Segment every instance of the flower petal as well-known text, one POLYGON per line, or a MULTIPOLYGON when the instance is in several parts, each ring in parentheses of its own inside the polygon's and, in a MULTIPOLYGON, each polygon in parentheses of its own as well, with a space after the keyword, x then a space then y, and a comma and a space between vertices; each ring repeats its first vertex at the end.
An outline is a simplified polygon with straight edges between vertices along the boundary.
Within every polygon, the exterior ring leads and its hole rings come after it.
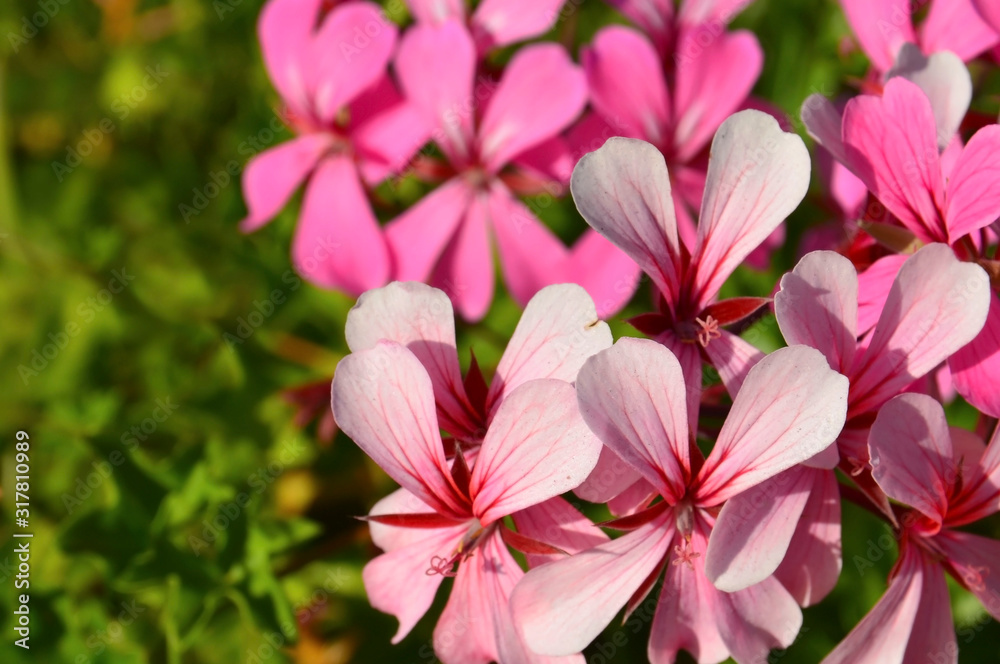
POLYGON ((713 141, 705 192, 698 224, 698 242, 692 261, 695 273, 692 299, 703 306, 713 299, 728 276, 800 203, 809 187, 810 157, 802 141, 797 135, 783 132, 774 117, 760 111, 746 110, 733 115, 723 123, 713 141))
POLYGON ((349 135, 359 159, 359 168, 368 184, 375 184, 394 174, 398 175, 421 146, 428 141, 432 130, 415 107, 403 98, 387 73, 374 85, 368 88, 356 97, 349 106, 350 118, 349 135))
POLYGON ((456 488, 445 458, 436 418, 432 383, 424 367, 413 353, 396 343, 383 341, 374 348, 348 355, 338 363, 332 386, 332 406, 339 427, 391 477, 435 510, 445 515, 461 517, 468 515, 469 505, 456 488))
POLYGON ((725 330, 721 330, 721 336, 704 347, 704 351, 713 367, 715 367, 731 398, 735 398, 742 386, 750 369, 754 366, 764 357, 764 353, 745 340, 725 330))
POLYGON ((843 562, 841 538, 841 513, 839 485, 833 472, 812 468, 803 468, 800 472, 812 474, 812 490, 785 556, 775 573, 775 578, 781 582, 801 606, 811 606, 819 602, 835 587, 841 571, 843 562))
POLYGON ((577 392, 583 418, 601 441, 642 474, 669 504, 675 504, 683 495, 690 474, 689 437, 684 378, 679 363, 670 351, 654 341, 629 338, 622 338, 611 348, 596 355, 585 363, 577 379, 577 392))
POLYGON ((651 277, 669 303, 676 302, 679 289, 680 251, 674 207, 670 194, 670 183, 663 155, 654 146, 639 140, 623 138, 610 138, 600 149, 581 158, 573 171, 571 189, 578 210, 591 227, 624 251, 651 277))
POLYGON ((307 55, 312 43, 314 29, 322 4, 322 0, 273 0, 264 5, 258 21, 258 31, 263 59, 272 82, 287 104, 300 113, 307 112, 309 104, 307 78, 311 77, 311 59, 307 55))
POLYGON ((893 66, 896 54, 902 45, 907 42, 916 43, 917 39, 913 30, 909 0, 841 0, 841 5, 849 23, 861 47, 877 70, 883 72, 887 71, 893 66))
POLYGON ((475 435, 481 420, 468 400, 463 384, 456 345, 454 315, 451 302, 445 293, 429 286, 414 282, 393 282, 387 286, 361 294, 357 304, 348 312, 345 334, 346 341, 352 352, 374 348, 381 339, 393 341, 407 347, 422 363, 432 380, 440 427, 452 435, 461 438, 480 437, 475 435))
POLYGON ((412 16, 419 23, 427 23, 433 25, 438 25, 450 19, 465 20, 465 3, 461 0, 405 0, 412 16))
POLYGON ((933 244, 924 247, 906 261, 900 268, 868 347, 852 371, 850 415, 873 411, 908 385, 928 372, 974 338, 983 327, 990 305, 991 294, 986 273, 977 265, 959 261, 947 245, 933 244))
POLYGON ((999 35, 1000 33, 1000 5, 990 0, 972 0, 974 7, 979 13, 982 19, 986 21, 999 35))
POLYGON ((240 223, 241 231, 252 232, 263 226, 281 211, 295 192, 313 170, 331 144, 330 138, 324 134, 306 134, 256 155, 247 164, 242 177, 242 190, 249 214, 240 223))
POLYGON ((389 280, 390 262, 389 251, 381 229, 371 210, 369 202, 362 187, 357 170, 351 159, 342 155, 324 159, 311 177, 306 190, 299 221, 292 243, 292 255, 296 270, 308 280, 320 286, 344 291, 353 295, 384 285, 389 280))
POLYGON ((858 275, 858 327, 856 331, 859 336, 865 334, 875 326, 884 309, 885 303, 900 269, 910 255, 903 254, 893 254, 879 259, 858 275))
POLYGON ((577 407, 575 390, 568 382, 552 379, 528 381, 509 392, 500 404, 487 432, 473 469, 470 485, 474 511, 484 525, 573 489, 588 476, 596 464, 600 450, 600 443, 586 427, 577 407))
POLYGON ((926 395, 911 393, 897 396, 882 406, 871 428, 869 446, 873 477, 889 497, 915 508, 939 524, 943 522, 948 509, 948 500, 955 482, 951 439, 943 407, 934 399, 926 395))
POLYGON ((655 144, 663 144, 669 118, 669 99, 660 58, 652 44, 639 32, 623 26, 610 26, 600 30, 595 36, 591 46, 584 49, 581 57, 591 92, 593 106, 599 114, 610 121, 622 135, 644 139, 655 144))
POLYGON ((588 645, 614 617, 661 562, 673 537, 673 513, 669 509, 659 518, 624 536, 560 561, 542 566, 528 572, 513 593, 511 604, 514 617, 529 647, 536 652, 548 655, 562 655, 578 652, 588 645))
POLYGON ((432 284, 448 293, 462 317, 471 323, 480 320, 485 314, 492 300, 494 291, 494 268, 488 230, 488 201, 483 194, 472 197, 456 232, 448 244, 436 265, 430 280, 432 284))
MULTIPOLYGON (((556 497, 512 514, 519 533, 536 540, 556 547, 572 555, 609 541, 608 536, 562 497, 556 497)), ((527 555, 529 567, 534 568, 543 563, 566 558, 560 555, 527 555)))
POLYGON ((950 240, 954 243, 966 235, 987 226, 1000 217, 1000 168, 995 157, 1000 151, 1000 125, 990 125, 976 132, 959 156, 950 177, 946 191, 947 201, 946 216, 950 240))
POLYGON ((830 251, 815 251, 802 258, 792 272, 787 273, 781 278, 779 291, 775 296, 774 306, 779 327, 787 343, 791 345, 802 344, 815 348, 824 354, 831 368, 842 373, 847 372, 852 365, 857 345, 858 293, 858 275, 850 261, 837 253, 830 251))
POLYGON ((943 550, 955 572, 958 580, 981 601, 984 607, 995 619, 1000 620, 1000 542, 994 539, 947 529, 935 536, 935 541, 943 550))
POLYGON ((931 2, 928 13, 920 28, 920 43, 927 52, 951 51, 964 61, 969 61, 996 44, 1000 38, 995 29, 988 24, 974 5, 976 0, 953 0, 949 2, 931 2))
POLYGON ((560 9, 565 0, 484 0, 478 6, 472 18, 473 23, 483 34, 483 50, 507 45, 543 34, 555 23, 559 16, 560 9))
POLYGON ((915 44, 906 43, 901 48, 894 66, 887 74, 887 78, 900 76, 918 85, 925 93, 930 101, 936 122, 938 147, 943 151, 955 136, 971 102, 972 92, 972 82, 968 70, 963 63, 955 54, 948 51, 934 53, 930 56, 925 56, 915 44))
POLYGON ((818 93, 813 93, 803 103, 800 110, 800 116, 808 134, 822 147, 830 153, 838 163, 848 163, 842 136, 842 113, 829 99, 818 93))
POLYGON ((793 467, 729 499, 722 508, 711 534, 706 552, 705 573, 717 588, 726 592, 735 592, 755 584, 772 575, 784 558, 811 491, 813 478, 812 471, 802 467, 793 467))
POLYGON ((526 382, 537 379, 556 379, 570 383, 574 382, 584 362, 594 354, 612 346, 612 336, 609 326, 598 318, 592 300, 582 288, 573 284, 560 284, 543 288, 528 303, 499 363, 487 397, 487 412, 494 411, 509 393, 526 382))
POLYGON ((802 624, 802 613, 795 601, 784 587, 774 578, 768 578, 760 583, 734 593, 717 592, 717 622, 718 630, 734 660, 741 662, 752 662, 765 661, 770 651, 775 648, 785 649, 796 639, 802 624))
POLYGON ((777 350, 763 359, 751 369, 720 432, 716 443, 699 474, 695 490, 698 504, 707 507, 713 506, 812 456, 832 444, 842 429, 846 415, 848 382, 845 377, 830 369, 824 357, 817 350, 804 346, 795 346, 777 350))
POLYGON ((995 294, 991 294, 988 316, 982 331, 970 342, 956 351, 948 360, 955 388, 970 403, 985 413, 993 417, 1000 417, 1000 390, 996 390, 996 380, 1000 372, 1000 298, 995 294))
POLYGON ((585 481, 574 490, 575 494, 584 500, 595 503, 607 503, 640 480, 641 476, 634 467, 622 460, 620 456, 605 445, 602 447, 598 461, 594 469, 585 481))
POLYGON ((639 285, 642 271, 632 258, 593 229, 587 229, 575 244, 566 259, 565 276, 568 283, 576 283, 584 287, 595 302, 598 316, 603 319, 608 318, 619 312, 631 299, 639 285))
POLYGON ((479 127, 479 156, 487 167, 496 172, 520 153, 560 133, 582 112, 587 100, 587 86, 584 74, 571 60, 563 47, 555 44, 537 44, 520 49, 506 67, 502 78, 487 106, 479 127))

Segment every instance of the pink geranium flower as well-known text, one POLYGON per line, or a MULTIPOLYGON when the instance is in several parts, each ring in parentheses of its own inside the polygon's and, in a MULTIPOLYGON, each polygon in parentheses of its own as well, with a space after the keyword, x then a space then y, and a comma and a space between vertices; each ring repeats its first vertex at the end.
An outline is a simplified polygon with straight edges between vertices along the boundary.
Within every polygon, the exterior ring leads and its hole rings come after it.
POLYGON ((447 181, 386 227, 387 237, 396 262, 396 277, 401 280, 429 281, 449 293, 462 317, 476 321, 486 313, 494 293, 494 271, 491 246, 495 240, 506 284, 514 299, 523 304, 544 285, 570 282, 582 284, 593 295, 602 316, 623 307, 633 292, 637 268, 627 257, 595 234, 585 235, 570 252, 512 193, 512 183, 525 168, 522 159, 557 135, 584 109, 587 93, 584 77, 560 45, 536 44, 517 51, 497 85, 475 86, 476 54, 472 37, 463 26, 452 20, 437 26, 417 25, 405 35, 396 62, 399 78, 410 101, 435 129, 435 141, 449 162, 452 175, 447 181))
MULTIPOLYGON (((930 101, 918 85, 903 78, 892 78, 886 85, 883 97, 863 95, 849 101, 841 118, 821 101, 805 102, 802 116, 811 134, 863 181, 916 241, 949 243, 961 257, 974 262, 984 258, 986 249, 981 231, 1000 216, 1000 170, 994 157, 1000 149, 1000 126, 992 125, 979 130, 964 147, 950 139, 964 114, 964 108, 950 114, 951 132, 941 130, 930 101), (950 142, 952 146, 942 155, 939 148, 950 142)), ((983 332, 948 361, 956 390, 977 407, 993 416, 1000 415, 1000 393, 992 387, 993 376, 1000 372, 1000 300, 994 296, 989 317, 983 332)), ((892 255, 875 264, 865 279, 862 295, 867 311, 878 311, 896 271, 905 258, 892 255)))
POLYGON ((725 26, 755 0, 683 0, 675 11, 674 0, 609 0, 609 3, 629 18, 649 35, 661 55, 668 58, 673 52, 682 57, 697 57, 707 42, 717 38, 720 33, 724 33, 725 26))
POLYGON ((242 183, 249 214, 242 222, 243 231, 254 231, 271 220, 304 182, 308 182, 292 249, 293 261, 301 274, 315 284, 356 295, 385 283, 391 277, 392 265, 385 239, 366 197, 364 183, 375 184, 406 163, 430 132, 398 93, 386 70, 396 44, 396 29, 373 3, 349 2, 323 14, 323 0, 270 0, 261 13, 259 24, 261 46, 267 70, 284 103, 287 116, 299 137, 255 156, 247 166, 242 183))
POLYGON ((467 23, 481 54, 490 50, 535 37, 545 32, 555 24, 565 0, 482 0, 470 16, 466 16, 466 3, 462 0, 405 0, 418 24, 439 25, 452 19, 467 23))
MULTIPOLYGON (((332 405, 339 426, 403 488, 377 504, 369 517, 374 541, 387 552, 367 565, 363 577, 372 605, 400 618, 399 641, 428 609, 444 575, 456 577, 452 593, 434 634, 435 653, 447 664, 488 664, 494 661, 544 662, 526 651, 512 625, 508 597, 523 573, 507 548, 508 544, 535 557, 535 563, 599 543, 604 537, 586 530, 586 520, 557 496, 582 482, 597 461, 600 445, 581 419, 572 384, 556 379, 529 380, 512 389, 500 403, 478 450, 469 459, 461 452, 448 464, 441 440, 432 379, 415 353, 396 343, 383 340, 373 348, 348 355, 338 365, 332 386, 332 405), (519 531, 512 531, 502 521, 511 515, 519 531), (554 541, 559 548, 538 541, 535 536, 554 541)), ((567 660, 583 663, 580 656, 567 660)))
MULTIPOLYGON (((822 352, 831 367, 849 379, 847 421, 837 443, 808 462, 813 467, 797 466, 730 501, 731 513, 742 515, 733 530, 740 545, 727 565, 741 569, 752 578, 775 574, 803 606, 814 604, 834 587, 841 568, 840 543, 840 505, 834 471, 828 470, 839 463, 841 467, 885 514, 892 513, 884 494, 870 477, 867 445, 871 424, 882 405, 939 364, 976 335, 982 327, 989 306, 988 279, 981 267, 958 261, 947 246, 936 244, 923 248, 908 259, 898 272, 874 330, 859 339, 858 276, 849 260, 831 251, 809 253, 782 279, 774 304, 778 325, 787 343, 808 345, 822 352)), ((714 581, 724 577, 726 570, 714 565, 708 570, 714 581)), ((728 386, 732 394, 739 386, 728 386)))
POLYGON ((689 424, 684 373, 671 351, 652 341, 626 338, 587 361, 577 379, 577 394, 585 422, 604 443, 648 481, 662 501, 633 516, 618 520, 620 528, 632 531, 617 539, 528 572, 513 593, 512 606, 515 620, 529 647, 545 655, 562 655, 578 651, 598 635, 624 605, 628 614, 643 599, 665 572, 647 655, 653 664, 673 662, 678 651, 685 648, 703 662, 718 662, 731 655, 739 662, 759 661, 772 648, 789 646, 801 624, 801 613, 793 598, 773 577, 735 592, 720 592, 705 576, 705 560, 715 548, 727 549, 734 541, 715 524, 727 514, 729 499, 831 445, 844 422, 848 381, 829 368, 821 355, 811 348, 795 347, 777 350, 751 369, 708 459, 701 458, 689 424))
POLYGON ((917 664, 921 662, 958 662, 958 655, 945 572, 977 597, 993 616, 1000 620, 1000 542, 955 529, 1000 511, 1000 437, 996 433, 988 447, 966 430, 949 429, 942 406, 932 398, 918 394, 905 394, 892 399, 880 412, 871 429, 869 441, 874 477, 887 495, 912 509, 895 507, 900 555, 884 597, 825 660, 824 664, 917 664))

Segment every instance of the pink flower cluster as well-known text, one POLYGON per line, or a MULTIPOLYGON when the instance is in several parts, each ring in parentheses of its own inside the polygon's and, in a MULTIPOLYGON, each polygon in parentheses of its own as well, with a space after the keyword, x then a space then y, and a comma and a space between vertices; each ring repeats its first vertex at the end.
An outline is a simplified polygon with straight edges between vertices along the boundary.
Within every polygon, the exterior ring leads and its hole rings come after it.
POLYGON ((371 605, 399 619, 399 642, 428 611, 446 576, 455 579, 434 632, 434 651, 445 664, 585 662, 582 652, 617 616, 656 599, 647 656, 654 664, 673 662, 682 649, 701 663, 765 661, 771 648, 788 648, 802 628, 802 609, 826 598, 842 572, 841 500, 857 502, 886 520, 897 536, 900 552, 883 598, 823 662, 958 662, 946 573, 1000 620, 1000 542, 961 529, 1000 510, 1000 261, 1000 124, 968 121, 974 84, 965 63, 1000 44, 1000 13, 992 0, 933 0, 918 30, 909 0, 840 0, 872 67, 855 97, 835 102, 815 94, 802 105, 801 122, 820 147, 821 177, 842 213, 837 232, 810 232, 807 252, 767 297, 722 297, 723 285, 740 265, 761 265, 784 240, 784 222, 806 197, 812 169, 805 143, 749 95, 764 63, 754 35, 725 27, 747 0, 616 0, 611 3, 636 25, 602 27, 574 64, 564 46, 542 41, 518 47, 501 70, 491 53, 548 31, 560 16, 561 0, 483 0, 469 16, 457 0, 407 0, 415 23, 401 35, 374 4, 270 0, 259 21, 265 62, 299 137, 254 159, 243 178, 251 231, 274 217, 304 182, 305 192, 292 250, 297 267, 313 283, 360 296, 346 323, 347 356, 338 365, 331 389, 335 424, 402 487, 376 504, 366 518, 380 554, 363 569, 371 605), (494 248, 507 291, 525 310, 494 372, 460 368, 455 315, 475 323, 487 313, 494 296, 494 248), (558 196, 567 188, 589 228, 569 247, 520 198, 539 191, 558 196), (434 186, 410 208, 382 224, 372 211, 376 184, 403 176, 434 186), (630 303, 643 273, 653 287, 652 310, 628 321, 646 338, 613 338, 606 319, 630 303), (737 333, 771 312, 788 347, 765 353, 737 333), (960 397, 979 411, 978 433, 949 427, 943 406, 960 397), (614 519, 594 525, 581 501, 606 505, 614 519), (335 247, 326 260, 312 259, 319 244, 335 247), (705 366, 715 368, 722 386, 704 381, 705 366))

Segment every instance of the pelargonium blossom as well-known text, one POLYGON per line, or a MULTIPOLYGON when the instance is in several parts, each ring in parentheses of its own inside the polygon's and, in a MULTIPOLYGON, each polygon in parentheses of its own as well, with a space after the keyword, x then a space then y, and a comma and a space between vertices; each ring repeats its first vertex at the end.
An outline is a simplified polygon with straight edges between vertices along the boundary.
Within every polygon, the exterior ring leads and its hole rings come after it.
MULTIPOLYGON (((945 155, 939 154, 941 133, 928 97, 917 85, 903 78, 892 78, 886 85, 882 97, 863 95, 848 102, 842 117, 804 112, 803 119, 812 134, 858 177, 917 241, 949 243, 962 258, 980 263, 987 255, 982 230, 1000 216, 1000 170, 994 157, 1000 149, 1000 125, 990 125, 979 130, 964 147, 954 142, 945 155)), ((992 378, 1000 369, 1000 299, 994 295, 984 331, 948 361, 956 390, 981 410, 995 416, 1000 414, 1000 395, 992 386, 992 378)), ((877 310, 904 256, 889 256, 875 263, 863 283, 866 309, 877 310)))
POLYGON ((523 304, 543 286, 555 283, 579 283, 592 295, 602 316, 622 308, 632 294, 638 269, 631 260, 596 234, 584 234, 571 251, 514 195, 515 181, 528 170, 536 180, 541 174, 523 162, 524 157, 555 137, 579 115, 587 100, 585 78, 559 44, 534 44, 517 51, 496 86, 475 86, 477 59, 472 35, 455 20, 437 26, 417 25, 405 34, 395 64, 407 97, 435 130, 435 142, 449 162, 449 178, 385 228, 400 280, 426 281, 447 291, 465 320, 478 320, 486 313, 495 291, 492 246, 495 241, 506 284, 514 299, 523 304))
POLYGON ((544 661, 527 653, 513 627, 507 600, 523 573, 506 545, 534 555, 558 555, 582 538, 584 547, 602 539, 573 532, 552 547, 532 538, 531 524, 546 516, 549 522, 538 530, 543 537, 564 522, 583 519, 565 504, 549 509, 552 500, 582 482, 597 461, 600 445, 581 419, 572 384, 555 379, 529 380, 511 391, 500 405, 470 465, 464 453, 457 453, 449 466, 440 436, 432 380, 418 358, 404 346, 383 340, 376 347, 348 355, 338 365, 332 387, 332 407, 341 429, 404 488, 378 503, 369 516, 374 540, 387 552, 368 564, 363 574, 371 604, 400 618, 399 641, 428 609, 444 576, 456 577, 449 600, 435 630, 434 649, 445 664, 488 664, 494 661, 544 661), (511 515, 520 531, 510 530, 502 520, 511 515), (531 509, 526 527, 517 515, 531 509))
POLYGON ((364 184, 375 184, 403 166, 424 141, 430 130, 400 96, 386 70, 396 45, 396 29, 373 3, 357 2, 340 5, 324 14, 324 0, 269 0, 259 18, 260 43, 267 70, 284 103, 285 112, 299 137, 254 156, 245 169, 242 186, 249 213, 240 227, 250 233, 272 220, 305 181, 306 190, 292 248, 293 261, 299 272, 313 284, 354 294, 385 284, 392 274, 391 258, 383 233, 366 197, 364 184))
POLYGON ((830 369, 817 350, 799 346, 777 350, 752 367, 708 458, 702 457, 689 424, 684 373, 670 350, 650 340, 625 338, 585 362, 576 383, 580 409, 588 426, 613 451, 652 484, 661 501, 612 525, 631 531, 617 539, 529 571, 514 591, 511 610, 529 648, 553 656, 576 652, 599 634, 624 605, 628 615, 665 574, 647 653, 652 664, 673 662, 679 649, 690 651, 700 662, 718 662, 730 656, 742 663, 760 660, 772 647, 788 647, 801 625, 801 611, 792 596, 772 577, 732 594, 715 589, 704 574, 705 558, 715 548, 732 545, 716 525, 727 512, 726 501, 829 446, 840 430, 846 413, 847 379, 830 369))
POLYGON ((988 447, 968 431, 949 429, 942 406, 928 395, 903 394, 886 403, 873 424, 869 441, 874 477, 887 495, 900 503, 894 510, 901 557, 891 573, 888 591, 834 651, 823 660, 824 664, 905 664, 958 662, 958 653, 945 572, 979 598, 986 610, 1000 621, 1000 542, 956 529, 1000 511, 1000 434, 995 433, 988 447))

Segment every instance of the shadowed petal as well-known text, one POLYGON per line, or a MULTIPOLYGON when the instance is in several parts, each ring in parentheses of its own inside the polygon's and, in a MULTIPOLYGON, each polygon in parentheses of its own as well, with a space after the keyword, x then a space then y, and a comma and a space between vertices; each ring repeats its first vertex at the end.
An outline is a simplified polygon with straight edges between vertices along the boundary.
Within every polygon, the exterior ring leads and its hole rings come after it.
MULTIPOLYGON (((562 497, 556 497, 512 514, 519 533, 536 540, 554 546, 571 555, 578 553, 609 541, 608 536, 562 497)), ((533 568, 546 562, 564 559, 564 555, 527 555, 528 566, 533 568)))

